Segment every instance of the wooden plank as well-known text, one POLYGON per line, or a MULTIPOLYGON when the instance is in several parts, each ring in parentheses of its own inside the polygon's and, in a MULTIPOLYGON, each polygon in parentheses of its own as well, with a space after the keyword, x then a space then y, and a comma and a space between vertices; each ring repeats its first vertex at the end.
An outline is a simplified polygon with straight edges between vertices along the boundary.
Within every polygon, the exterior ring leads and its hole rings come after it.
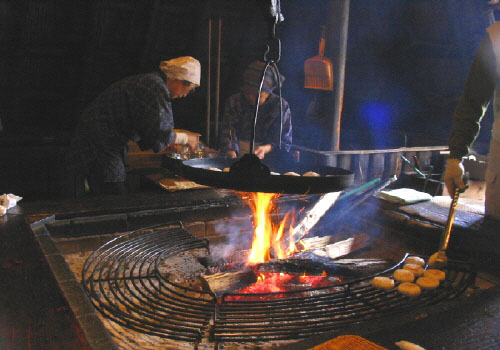
POLYGON ((438 151, 442 153, 445 153, 450 149, 446 146, 439 146, 417 147, 405 147, 389 149, 362 150, 355 150, 333 151, 320 151, 309 148, 302 146, 293 145, 293 148, 301 151, 314 153, 317 154, 321 154, 326 156, 348 154, 359 154, 390 153, 405 152, 438 151))
POLYGON ((419 166, 421 171, 426 172, 431 165, 432 165, 431 162, 432 152, 430 151, 424 151, 420 152, 417 152, 417 156, 418 162, 417 166, 419 166))
POLYGON ((331 155, 333 156, 326 156, 324 157, 325 161, 325 165, 327 166, 336 167, 337 165, 337 156, 335 155, 331 155))
MULTIPOLYGON (((407 151, 403 154, 413 165, 414 163, 413 156, 417 154, 417 152, 415 151, 407 151)), ((407 172, 415 172, 413 168, 408 164, 405 161, 403 165, 402 171, 407 172)))
POLYGON ((398 178, 399 177, 401 170, 401 161, 400 154, 398 153, 387 153, 384 160, 385 162, 384 173, 384 177, 389 177, 395 174, 398 178))
POLYGON ((378 154, 372 154, 371 156, 370 169, 370 178, 382 177, 384 173, 384 165, 385 167, 384 161, 385 155, 382 153, 378 154))
POLYGON ((351 169, 351 156, 350 154, 346 154, 341 156, 338 162, 339 164, 337 165, 341 168, 349 170, 351 169))
POLYGON ((370 158, 369 155, 363 154, 362 154, 355 156, 353 159, 353 166, 355 174, 355 179, 362 181, 366 181, 368 179, 369 169, 369 162, 370 158))
POLYGON ((296 149, 300 151, 304 159, 314 159, 318 161, 320 165, 325 165, 335 167, 340 167, 354 171, 356 180, 364 181, 370 178, 381 176, 388 177, 394 175, 399 177, 402 171, 409 172, 414 172, 413 168, 402 161, 401 156, 404 155, 413 165, 414 161, 413 156, 420 154, 425 164, 431 165, 435 167, 435 172, 441 173, 444 168, 444 162, 446 155, 449 151, 447 146, 413 147, 404 147, 393 149, 363 150, 335 151, 319 151, 300 146, 292 146, 296 149), (369 158, 368 165, 365 164, 369 158))
POLYGON ((445 169, 445 163, 447 158, 449 154, 449 152, 436 151, 432 151, 431 154, 431 163, 434 167, 434 173, 443 173, 445 169))

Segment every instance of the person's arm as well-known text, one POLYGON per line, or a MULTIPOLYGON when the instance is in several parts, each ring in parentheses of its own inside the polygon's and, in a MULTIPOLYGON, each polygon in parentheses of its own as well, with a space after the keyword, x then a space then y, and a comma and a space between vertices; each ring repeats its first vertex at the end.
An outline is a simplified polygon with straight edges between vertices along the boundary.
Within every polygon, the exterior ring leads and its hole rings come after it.
POLYGON ((279 99, 276 100, 277 104, 277 108, 273 109, 273 121, 269 129, 269 133, 267 139, 267 143, 272 144, 273 149, 279 149, 280 135, 280 131, 282 131, 281 136, 281 149, 288 151, 290 150, 292 143, 292 128, 291 113, 288 102, 282 98, 283 115, 283 119, 282 128, 280 126, 281 120, 279 103, 279 99))
POLYGON ((462 95, 455 111, 451 135, 449 139, 450 154, 450 158, 459 159, 469 153, 472 144, 478 135, 481 121, 493 96, 497 77, 496 66, 496 59, 489 36, 487 36, 481 43, 471 66, 469 72, 462 95))
POLYGON ((239 143, 237 134, 235 129, 234 124, 237 119, 238 113, 236 103, 236 98, 232 95, 226 102, 224 107, 222 128, 220 138, 220 151, 223 153, 228 154, 232 157, 236 157, 239 152, 239 143))
POLYGON ((282 99, 283 103, 282 105, 283 111, 283 123, 281 124, 281 112, 279 104, 279 99, 276 100, 277 106, 271 110, 271 114, 267 116, 272 119, 272 122, 268 128, 264 144, 256 147, 254 153, 261 159, 263 159, 267 153, 271 152, 272 150, 279 149, 280 139, 280 131, 281 133, 281 149, 286 151, 290 150, 292 142, 292 133, 291 114, 289 106, 286 100, 282 99), (282 125, 282 128, 279 126, 282 125))
POLYGON ((137 87, 135 94, 130 102, 133 110, 134 126, 140 137, 138 144, 142 150, 152 149, 155 153, 162 150, 167 146, 176 141, 176 133, 173 131, 174 125, 173 115, 168 91, 162 86, 153 82, 148 83, 137 87))
MULTIPOLYGON (((293 136, 292 121, 291 112, 289 106, 287 102, 283 100, 283 124, 281 140, 282 144, 281 146, 284 150, 289 151, 290 151, 292 143, 292 134, 293 136)), ((276 146, 279 147, 279 145, 276 146)))
POLYGON ((497 76, 496 65, 496 59, 490 38, 486 36, 481 43, 470 69, 464 89, 463 93, 455 111, 451 135, 449 139, 450 154, 444 176, 444 180, 449 194, 452 198, 456 188, 463 189, 465 188, 463 180, 464 170, 462 159, 470 150, 470 148, 479 133, 480 127, 480 123, 494 94, 497 76))

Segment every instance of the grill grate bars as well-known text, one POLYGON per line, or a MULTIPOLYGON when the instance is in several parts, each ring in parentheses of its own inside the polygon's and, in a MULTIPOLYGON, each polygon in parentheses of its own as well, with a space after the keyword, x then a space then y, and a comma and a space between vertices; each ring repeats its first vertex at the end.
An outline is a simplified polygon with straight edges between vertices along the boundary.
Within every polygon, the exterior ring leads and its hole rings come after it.
MULTIPOLYGON (((215 342, 252 342, 290 340, 297 339, 396 314, 457 297, 474 281, 475 274, 467 263, 449 261, 446 273, 446 278, 436 290, 423 292, 420 296, 411 298, 400 294, 397 290, 383 291, 373 288, 370 283, 373 276, 346 282, 339 282, 326 286, 289 292, 254 294, 228 293, 219 299, 210 291, 195 289, 174 282, 165 271, 160 273, 162 264, 175 256, 200 248, 208 249, 208 243, 195 237, 180 227, 175 227, 151 232, 139 231, 130 232, 107 243, 90 255, 84 266, 82 285, 96 309, 106 317, 123 326, 143 333, 170 339, 199 343, 206 337, 215 342)), ((404 263, 407 254, 398 264, 377 274, 389 276, 404 263)))
MULTIPOLYGON (((274 340, 290 340, 339 329, 350 325, 407 311, 411 311, 423 306, 434 304, 446 299, 453 299, 459 295, 473 282, 475 275, 467 264, 450 262, 447 271, 447 277, 440 287, 432 291, 424 291, 419 297, 408 297, 401 294, 396 290, 384 291, 373 288, 370 284, 372 276, 332 288, 330 293, 304 298, 281 300, 275 303, 268 301, 264 303, 243 300, 252 296, 237 295, 243 299, 226 301, 230 295, 226 295, 223 303, 218 305, 217 317, 212 335, 214 339, 220 342, 240 342, 274 340)), ((388 275, 402 264, 403 261, 379 275, 388 275)))
POLYGON ((125 235, 104 245, 88 258, 83 271, 83 286, 95 307, 108 318, 121 325, 143 333, 171 339, 194 342, 201 340, 202 333, 213 316, 215 297, 209 293, 193 290, 171 283, 159 273, 158 268, 162 261, 173 255, 196 248, 207 248, 206 242, 195 238, 186 231, 180 228, 153 232, 142 236, 125 235))

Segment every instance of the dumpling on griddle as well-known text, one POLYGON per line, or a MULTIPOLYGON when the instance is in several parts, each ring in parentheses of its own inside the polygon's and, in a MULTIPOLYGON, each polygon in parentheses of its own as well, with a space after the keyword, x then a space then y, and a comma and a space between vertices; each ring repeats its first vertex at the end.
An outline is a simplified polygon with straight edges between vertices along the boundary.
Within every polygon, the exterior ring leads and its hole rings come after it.
POLYGON ((431 290, 436 288, 439 286, 440 282, 439 280, 431 277, 422 276, 417 279, 416 284, 420 286, 423 289, 427 290, 431 290))
POLYGON ((395 284, 394 285, 394 280, 388 277, 378 276, 377 276, 372 279, 372 285, 376 288, 385 290, 389 290, 393 288, 395 284))
POLYGON ((404 295, 409 296, 417 296, 421 294, 421 287, 418 285, 414 283, 408 282, 402 282, 397 288, 398 291, 404 295))
POLYGON ((405 269, 398 269, 394 271, 394 279, 401 282, 413 282, 415 279, 415 277, 412 271, 405 269))
POLYGON ((404 265, 403 268, 404 269, 411 271, 417 277, 419 277, 423 275, 424 274, 424 270, 422 266, 414 264, 408 264, 408 263, 404 265))
POLYGON ((405 261, 405 263, 409 264, 413 264, 421 266, 425 266, 425 261, 423 258, 416 256, 409 256, 405 261))
POLYGON ((284 174, 284 175, 293 176, 300 176, 298 173, 294 172, 287 172, 285 173, 284 174))
POLYGON ((424 276, 429 277, 431 277, 441 281, 442 279, 443 281, 446 277, 446 275, 444 271, 436 269, 429 269, 424 271, 424 276))
POLYGON ((312 177, 317 177, 321 176, 317 173, 312 171, 309 171, 305 173, 304 172, 303 176, 312 177))

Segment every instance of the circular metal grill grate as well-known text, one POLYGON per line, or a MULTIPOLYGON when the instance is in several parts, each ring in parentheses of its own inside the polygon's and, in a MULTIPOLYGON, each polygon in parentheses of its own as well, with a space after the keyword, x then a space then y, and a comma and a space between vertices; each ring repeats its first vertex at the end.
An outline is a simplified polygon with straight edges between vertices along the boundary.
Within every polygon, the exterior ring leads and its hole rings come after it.
MULTIPOLYGON (((423 292, 419 297, 402 296, 397 290, 384 291, 373 288, 370 283, 373 275, 360 279, 336 283, 325 287, 305 289, 291 292, 256 294, 227 294, 218 299, 211 291, 190 287, 183 283, 178 283, 160 268, 164 262, 184 252, 189 252, 199 248, 208 248, 208 242, 196 238, 180 227, 150 232, 139 231, 127 234, 109 242, 97 250, 87 259, 83 271, 83 286, 94 306, 106 317, 123 326, 148 334, 181 341, 198 342, 208 337, 211 342, 242 342, 275 341, 296 339, 403 312, 457 297, 474 281, 475 274, 468 264, 460 262, 450 262, 445 270, 447 277, 436 290, 423 292)), ((376 274, 389 276, 404 263, 405 256, 400 262, 391 268, 376 274)))
POLYGON ((107 243, 90 255, 83 268, 83 286, 95 307, 105 316, 123 326, 148 334, 171 339, 189 341, 197 341, 201 339, 203 330, 213 316, 215 299, 212 293, 192 289, 173 283, 159 272, 158 266, 164 260, 181 252, 197 248, 208 247, 206 242, 195 238, 182 228, 177 228, 141 234, 135 233, 125 235, 107 243))

